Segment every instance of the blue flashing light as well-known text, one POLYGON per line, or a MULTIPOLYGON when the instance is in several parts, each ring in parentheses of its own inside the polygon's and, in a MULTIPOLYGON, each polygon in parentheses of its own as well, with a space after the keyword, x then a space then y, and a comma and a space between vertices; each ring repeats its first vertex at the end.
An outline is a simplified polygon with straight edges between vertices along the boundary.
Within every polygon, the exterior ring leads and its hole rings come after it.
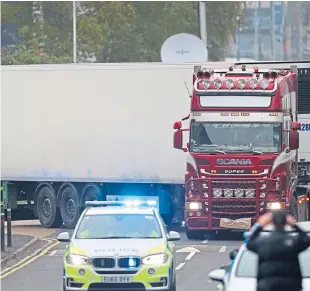
POLYGON ((129 268, 135 268, 136 266, 136 260, 132 258, 129 258, 128 263, 129 268))
POLYGON ((155 206, 157 205, 157 201, 153 200, 148 201, 144 201, 134 200, 135 201, 129 200, 125 200, 124 202, 126 206, 128 206, 133 207, 133 206, 137 207, 142 205, 155 206))

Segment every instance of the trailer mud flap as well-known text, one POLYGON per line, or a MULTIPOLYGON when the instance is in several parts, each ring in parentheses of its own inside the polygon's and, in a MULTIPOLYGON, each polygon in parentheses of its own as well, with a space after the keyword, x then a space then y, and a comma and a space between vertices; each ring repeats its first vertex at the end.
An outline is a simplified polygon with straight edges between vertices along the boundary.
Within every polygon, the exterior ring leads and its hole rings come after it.
POLYGON ((251 218, 242 218, 234 220, 226 218, 221 218, 220 221, 220 227, 230 229, 240 229, 244 230, 252 228, 251 227, 251 218))

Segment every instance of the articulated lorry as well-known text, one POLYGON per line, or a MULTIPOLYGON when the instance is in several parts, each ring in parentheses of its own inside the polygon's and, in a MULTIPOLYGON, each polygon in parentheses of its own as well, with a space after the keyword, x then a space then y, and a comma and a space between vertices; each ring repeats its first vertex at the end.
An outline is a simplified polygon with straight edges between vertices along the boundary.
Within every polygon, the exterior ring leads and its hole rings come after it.
POLYGON ((189 127, 182 128, 182 121, 174 122, 174 147, 187 153, 185 177, 185 224, 187 237, 191 239, 199 237, 210 231, 234 229, 248 229, 266 210, 283 208, 288 210, 299 219, 309 220, 309 164, 309 119, 310 115, 309 76, 309 62, 299 63, 267 63, 238 64, 218 70, 196 65, 193 77, 193 92, 191 98, 190 115, 182 120, 189 120, 189 127), (189 142, 184 146, 183 132, 189 132, 189 142), (299 132, 302 132, 301 149, 299 145, 299 132))
MULTIPOLYGON (((189 104, 188 92, 185 85, 191 86, 193 64, 167 65, 160 63, 139 63, 135 64, 93 64, 1 66, 1 113, 2 117, 1 180, 8 188, 8 198, 11 208, 16 211, 22 207, 32 210, 44 227, 53 227, 62 224, 67 228, 73 228, 87 200, 113 200, 118 199, 155 201, 166 223, 170 223, 178 207, 183 213, 185 158, 181 152, 177 153, 171 147, 172 123, 178 116, 187 112, 189 104)), ((221 67, 221 63, 214 65, 221 67)))

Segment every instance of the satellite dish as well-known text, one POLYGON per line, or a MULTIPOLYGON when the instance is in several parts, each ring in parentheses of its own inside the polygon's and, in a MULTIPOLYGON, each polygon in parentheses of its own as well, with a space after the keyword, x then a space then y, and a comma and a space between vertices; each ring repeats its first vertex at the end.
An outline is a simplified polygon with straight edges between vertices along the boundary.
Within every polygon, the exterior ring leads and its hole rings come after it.
POLYGON ((206 62, 208 54, 207 49, 201 39, 194 35, 189 34, 185 33, 179 33, 181 34, 176 34, 168 38, 163 44, 161 48, 161 61, 165 63, 187 63, 185 62, 195 63, 206 62))

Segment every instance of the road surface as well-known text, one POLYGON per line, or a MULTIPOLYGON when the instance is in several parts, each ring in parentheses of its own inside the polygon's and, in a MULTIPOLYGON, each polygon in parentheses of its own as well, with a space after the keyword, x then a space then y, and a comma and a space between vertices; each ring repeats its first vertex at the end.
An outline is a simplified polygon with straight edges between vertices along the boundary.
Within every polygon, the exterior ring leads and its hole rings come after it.
MULTIPOLYGON (((226 238, 212 237, 208 239, 197 241, 187 239, 184 233, 180 233, 181 237, 180 241, 176 242, 177 250, 177 263, 176 267, 177 273, 177 291, 216 291, 216 283, 210 281, 208 277, 208 272, 213 269, 229 263, 229 251, 241 245, 241 234, 232 234, 226 235, 226 238)), ((32 262, 16 270, 12 269, 8 275, 1 279, 2 290, 7 291, 31 291, 36 290, 53 291, 62 290, 62 258, 65 248, 65 243, 60 243, 44 254, 39 256, 32 262)), ((55 238, 57 233, 50 237, 55 238)))

